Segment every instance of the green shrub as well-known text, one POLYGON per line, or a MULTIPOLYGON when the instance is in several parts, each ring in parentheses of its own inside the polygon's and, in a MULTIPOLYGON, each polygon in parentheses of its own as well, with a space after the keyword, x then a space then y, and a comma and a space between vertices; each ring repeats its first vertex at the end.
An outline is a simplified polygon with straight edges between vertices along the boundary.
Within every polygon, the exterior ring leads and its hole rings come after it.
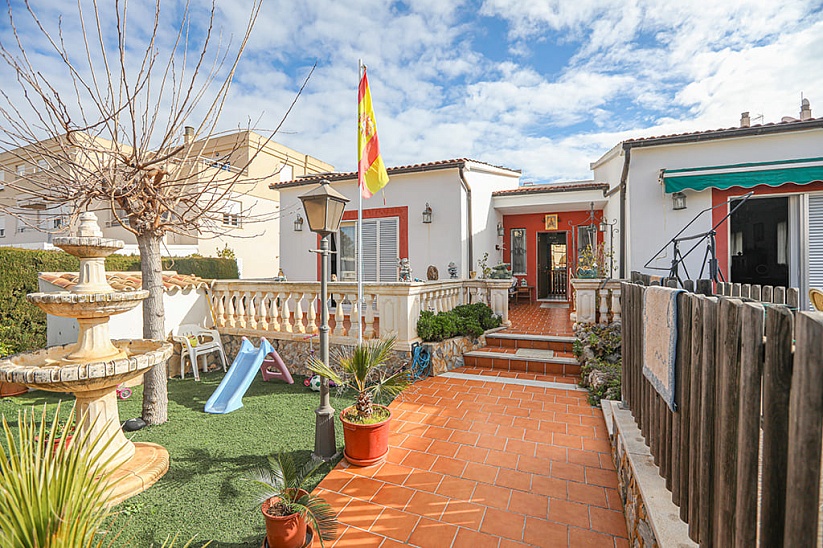
MULTIPOLYGON (((46 314, 25 300, 26 293, 38 292, 38 272, 78 272, 80 260, 61 251, 28 250, 10 247, 0 248, 0 356, 46 347, 46 314)), ((236 261, 222 258, 175 258, 163 258, 163 268, 208 279, 234 279, 239 278, 236 261)), ((107 271, 140 271, 140 259, 139 255, 113 255, 106 258, 107 271)))
POLYGON ((502 319, 494 314, 490 307, 482 303, 476 303, 469 305, 460 305, 449 311, 436 314, 429 311, 422 311, 417 324, 418 336, 426 342, 440 341, 457 336, 465 336, 478 337, 486 331, 500 326, 502 319))

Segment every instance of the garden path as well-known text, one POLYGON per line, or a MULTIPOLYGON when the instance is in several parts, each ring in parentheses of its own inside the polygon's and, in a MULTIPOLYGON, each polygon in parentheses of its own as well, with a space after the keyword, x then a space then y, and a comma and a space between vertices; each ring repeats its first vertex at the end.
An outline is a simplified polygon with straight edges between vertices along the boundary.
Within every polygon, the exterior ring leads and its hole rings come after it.
POLYGON ((506 548, 527 546, 628 547, 625 521, 604 420, 599 409, 587 405, 585 392, 572 385, 547 382, 539 375, 462 367, 444 375, 423 380, 406 390, 391 406, 393 411, 388 462, 369 468, 349 467, 344 459, 320 484, 315 492, 325 497, 339 514, 340 526, 334 548, 411 546, 441 548, 506 548))

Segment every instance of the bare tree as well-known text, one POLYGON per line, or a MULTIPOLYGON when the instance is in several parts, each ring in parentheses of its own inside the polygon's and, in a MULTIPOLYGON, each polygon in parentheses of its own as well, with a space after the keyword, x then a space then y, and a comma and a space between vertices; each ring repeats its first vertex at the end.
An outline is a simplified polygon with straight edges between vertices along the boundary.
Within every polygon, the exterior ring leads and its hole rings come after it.
MULTIPOLYGON (((143 288, 150 292, 143 304, 144 338, 165 339, 161 247, 165 234, 172 233, 201 235, 221 230, 226 199, 250 192, 260 181, 248 176, 247 167, 261 147, 248 148, 248 131, 235 132, 219 157, 214 157, 218 123, 238 64, 259 14, 261 0, 253 0, 245 29, 234 45, 215 28, 218 13, 214 4, 202 13, 187 2, 180 10, 169 8, 161 12, 160 0, 155 3, 152 17, 120 0, 111 5, 93 0, 90 7, 78 1, 76 18, 50 28, 27 2, 22 20, 8 8, 11 41, 0 44, 0 55, 17 78, 17 90, 0 89, 0 151, 10 154, 15 160, 36 167, 6 185, 49 207, 63 207, 70 216, 101 204, 136 237, 141 257, 143 288), (35 34, 38 38, 37 49, 25 40, 35 34), (169 35, 169 20, 179 22, 169 35), (48 62, 43 62, 43 47, 49 50, 48 62)), ((144 376, 143 418, 151 425, 167 421, 166 367, 157 366, 144 376)), ((16 206, 11 213, 25 220, 28 212, 16 206)))

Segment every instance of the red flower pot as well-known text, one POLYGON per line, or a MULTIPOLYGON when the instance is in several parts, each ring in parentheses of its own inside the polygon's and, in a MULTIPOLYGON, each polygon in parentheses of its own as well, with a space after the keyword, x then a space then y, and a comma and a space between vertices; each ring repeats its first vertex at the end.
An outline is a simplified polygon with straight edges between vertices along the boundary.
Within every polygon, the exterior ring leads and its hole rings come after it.
MULTIPOLYGON (((391 416, 382 422, 371 424, 359 424, 347 420, 346 415, 354 407, 348 407, 341 413, 340 418, 343 425, 345 445, 344 455, 348 462, 356 466, 369 466, 383 462, 388 452, 388 444, 391 416)), ((383 406, 374 406, 383 409, 390 412, 388 408, 383 406)))
POLYGON ((20 395, 26 393, 29 389, 25 386, 20 384, 14 383, 0 382, 0 397, 7 397, 20 395))
MULTIPOLYGON (((307 524, 303 516, 298 513, 283 517, 270 515, 267 510, 279 501, 279 498, 276 497, 266 500, 262 505, 261 510, 265 519, 266 527, 266 537, 269 548, 301 548, 306 542, 307 528, 307 524)), ((300 497, 308 493, 303 490, 299 491, 300 497)))

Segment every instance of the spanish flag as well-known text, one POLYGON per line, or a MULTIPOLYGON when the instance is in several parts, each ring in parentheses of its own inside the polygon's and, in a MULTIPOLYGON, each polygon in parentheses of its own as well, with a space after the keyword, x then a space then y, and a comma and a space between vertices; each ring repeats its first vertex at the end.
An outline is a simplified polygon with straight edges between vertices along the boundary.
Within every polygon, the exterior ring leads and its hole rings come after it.
POLYGON ((375 119, 365 66, 363 66, 363 74, 359 84, 358 101, 358 181, 363 198, 369 198, 388 184, 389 178, 380 153, 375 119))

